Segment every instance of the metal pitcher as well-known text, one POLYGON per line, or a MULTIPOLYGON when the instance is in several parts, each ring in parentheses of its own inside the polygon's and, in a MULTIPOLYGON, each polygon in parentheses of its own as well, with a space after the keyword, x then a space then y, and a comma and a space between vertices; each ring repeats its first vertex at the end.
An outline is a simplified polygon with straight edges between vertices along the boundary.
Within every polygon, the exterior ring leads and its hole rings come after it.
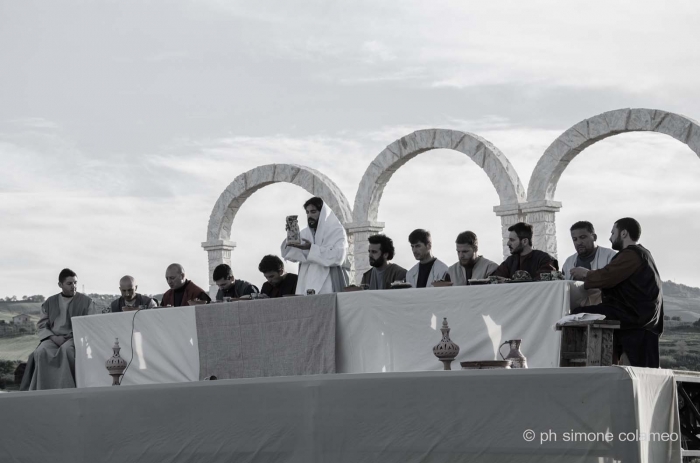
POLYGON ((512 339, 504 342, 499 348, 499 353, 504 360, 511 360, 511 368, 528 368, 527 364, 527 360, 525 356, 520 352, 521 339, 512 339), (501 352, 501 348, 508 343, 510 351, 506 357, 503 356, 501 352))

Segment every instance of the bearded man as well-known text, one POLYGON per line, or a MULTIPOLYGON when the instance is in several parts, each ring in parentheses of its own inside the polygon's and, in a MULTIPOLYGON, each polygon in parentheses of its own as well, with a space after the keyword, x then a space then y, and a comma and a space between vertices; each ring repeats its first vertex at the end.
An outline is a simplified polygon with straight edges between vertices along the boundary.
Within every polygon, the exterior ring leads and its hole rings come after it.
POLYGON ((602 304, 574 308, 571 313, 593 313, 605 315, 606 319, 620 321, 620 329, 614 331, 614 355, 624 364, 641 367, 659 368, 659 338, 663 332, 663 302, 662 281, 651 253, 644 247, 637 243, 641 235, 641 226, 634 218, 624 218, 615 222, 611 232, 612 249, 618 251, 607 266, 597 270, 578 267, 571 270, 572 278, 584 281, 584 289, 602 289, 602 304))
POLYGON ((511 278, 516 271, 520 270, 524 270, 528 272, 533 280, 540 280, 540 273, 548 273, 558 270, 558 263, 556 259, 545 252, 533 249, 532 244, 533 229, 531 225, 523 222, 519 222, 508 228, 509 234, 508 244, 511 254, 491 275, 499 277, 502 279, 511 278))
POLYGON ((127 275, 120 279, 119 286, 121 297, 113 301, 110 306, 110 311, 113 313, 125 311, 129 311, 138 310, 143 307, 148 308, 154 308, 158 306, 155 300, 147 296, 137 293, 137 287, 134 277, 127 275))
POLYGON ((390 262, 394 256, 395 250, 392 239, 382 234, 369 236, 369 244, 368 248, 369 258, 369 262, 372 268, 362 275, 361 285, 367 285, 369 290, 391 289, 391 283, 395 281, 405 281, 407 270, 398 265, 390 262))
POLYGON ((432 287, 434 281, 449 281, 448 266, 432 255, 432 246, 431 235, 429 231, 422 229, 415 229, 409 236, 409 242, 411 246, 413 254, 418 263, 407 272, 406 281, 416 288, 432 287))
POLYGON ((458 262, 448 268, 448 272, 450 279, 454 286, 467 285, 470 279, 484 279, 492 273, 498 268, 498 264, 483 257, 478 254, 478 239, 475 233, 470 231, 466 231, 459 234, 456 239, 456 249, 458 257, 458 262))
POLYGON ((286 260, 299 263, 299 271, 295 294, 306 295, 308 290, 313 289, 317 295, 342 291, 348 284, 349 280, 347 255, 348 243, 347 236, 344 228, 332 210, 318 197, 313 197, 304 203, 308 227, 301 230, 302 244, 288 243, 286 239, 282 242, 281 249, 282 257, 286 260))
POLYGON ((83 294, 77 292, 78 279, 76 273, 66 268, 59 273, 58 285, 62 292, 48 298, 42 305, 41 309, 42 315, 37 325, 40 344, 29 358, 20 389, 25 390, 36 390, 70 388, 75 388, 75 350, 72 327, 72 317, 96 314, 95 304, 91 298, 83 294))

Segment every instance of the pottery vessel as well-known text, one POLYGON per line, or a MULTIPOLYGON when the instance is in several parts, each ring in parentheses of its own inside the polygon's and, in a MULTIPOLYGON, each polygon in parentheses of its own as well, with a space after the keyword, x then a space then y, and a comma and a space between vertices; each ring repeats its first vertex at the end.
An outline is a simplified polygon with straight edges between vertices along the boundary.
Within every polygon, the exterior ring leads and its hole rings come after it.
POLYGON ((300 232, 297 215, 286 216, 287 244, 301 244, 300 232))
MULTIPOLYGON (((503 357, 502 352, 501 355, 504 360, 510 360, 512 363, 512 368, 528 368, 527 361, 526 357, 521 353, 520 348, 522 340, 520 339, 515 339, 513 340, 509 340, 505 342, 500 346, 509 345, 510 351, 506 357, 503 357)), ((500 354, 500 347, 499 349, 500 354)))
POLYGON ((127 366, 126 361, 120 357, 120 349, 118 338, 116 338, 115 343, 113 347, 113 356, 107 360, 105 366, 111 376, 112 376, 113 380, 112 386, 116 386, 120 385, 120 378, 124 372, 127 366))
POLYGON ((451 341, 449 335, 450 329, 446 318, 444 317, 441 330, 442 334, 442 340, 437 345, 433 347, 433 354, 444 364, 444 370, 451 370, 451 363, 455 358, 459 352, 460 349, 458 345, 451 341))

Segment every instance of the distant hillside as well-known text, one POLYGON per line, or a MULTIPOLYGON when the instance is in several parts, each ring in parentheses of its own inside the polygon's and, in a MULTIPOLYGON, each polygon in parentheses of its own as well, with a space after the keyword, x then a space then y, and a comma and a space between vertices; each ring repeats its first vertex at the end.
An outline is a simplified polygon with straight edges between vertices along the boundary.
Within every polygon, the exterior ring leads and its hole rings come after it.
POLYGON ((18 302, 12 302, 0 301, 0 312, 5 312, 14 315, 26 313, 29 314, 40 314, 42 302, 26 302, 22 301, 18 302))
POLYGON ((681 298, 700 298, 700 288, 690 287, 682 284, 678 284, 670 281, 665 281, 662 286, 663 288, 664 296, 671 296, 681 298))
POLYGON ((691 287, 669 281, 663 282, 664 302, 664 307, 665 315, 673 317, 680 317, 683 322, 693 322, 700 319, 700 288, 691 287))

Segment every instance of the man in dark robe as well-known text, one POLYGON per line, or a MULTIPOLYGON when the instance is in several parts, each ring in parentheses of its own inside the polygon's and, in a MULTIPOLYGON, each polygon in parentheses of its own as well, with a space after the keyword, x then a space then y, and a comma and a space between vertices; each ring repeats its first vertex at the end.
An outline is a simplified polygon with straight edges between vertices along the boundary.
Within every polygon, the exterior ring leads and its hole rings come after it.
POLYGON ((215 269, 213 273, 213 279, 219 288, 216 297, 216 301, 223 301, 225 297, 237 298, 259 292, 257 287, 244 280, 234 278, 232 270, 230 266, 226 264, 220 264, 215 269))
POLYGON ((37 322, 38 334, 41 343, 29 358, 21 386, 21 390, 37 390, 67 388, 75 388, 75 350, 72 327, 72 317, 96 314, 95 304, 90 297, 77 292, 77 275, 71 269, 64 269, 59 274, 58 285, 62 292, 50 297, 42 304, 42 318, 37 322))
POLYGON ((620 330, 615 330, 614 354, 625 364, 642 367, 659 368, 659 338, 663 331, 663 304, 662 281, 651 253, 641 245, 637 243, 641 235, 641 226, 634 218, 623 218, 614 223, 610 238, 612 248, 618 252, 606 266, 597 270, 590 270, 579 266, 570 271, 575 279, 584 281, 584 289, 602 289, 602 304, 574 308, 571 313, 593 313, 605 315, 607 319, 621 321, 620 330))
POLYGON ((540 280, 540 273, 548 273, 558 270, 558 263, 556 259, 547 253, 532 248, 532 243, 533 229, 531 225, 523 222, 519 222, 508 228, 509 233, 508 248, 510 249, 511 255, 490 275, 501 277, 502 279, 511 278, 516 271, 520 270, 524 270, 528 272, 533 280, 540 280))
POLYGON ((166 270, 166 280, 170 288, 163 296, 161 304, 163 307, 172 306, 177 307, 185 305, 197 305, 209 303, 211 299, 207 293, 201 288, 186 278, 184 267, 176 263, 172 263, 166 270))
POLYGON ((382 234, 369 236, 369 244, 368 248, 369 262, 372 268, 362 275, 361 285, 367 285, 368 289, 372 290, 391 289, 391 284, 395 281, 405 281, 407 270, 398 265, 390 262, 394 257, 395 251, 392 239, 382 234))
POLYGON ((284 267, 282 260, 278 257, 274 255, 267 255, 262 258, 258 268, 267 281, 263 285, 260 292, 271 298, 275 298, 282 297, 286 295, 295 295, 298 277, 295 273, 286 273, 284 267))
POLYGON ((120 279, 119 288, 122 296, 111 303, 110 310, 113 313, 127 311, 139 310, 141 308, 153 308, 157 307, 157 303, 151 298, 136 292, 138 287, 136 284, 134 277, 127 275, 120 279))

